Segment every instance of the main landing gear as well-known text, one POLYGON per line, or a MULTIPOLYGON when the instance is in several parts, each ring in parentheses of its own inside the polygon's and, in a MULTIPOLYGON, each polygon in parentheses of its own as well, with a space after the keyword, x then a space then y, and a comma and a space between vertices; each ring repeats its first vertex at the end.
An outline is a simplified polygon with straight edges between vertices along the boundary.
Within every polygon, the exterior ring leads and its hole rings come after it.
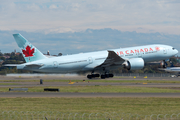
POLYGON ((90 74, 92 75, 87 75, 87 78, 90 79, 98 77, 102 77, 100 78, 102 79, 109 78, 115 76, 112 74, 103 74, 100 76, 100 74, 90 74))
POLYGON ((87 78, 90 79, 101 76, 98 74, 90 74, 92 75, 87 75, 87 78))
POLYGON ((105 75, 101 75, 101 79, 109 78, 115 76, 112 74, 103 74, 105 75))
POLYGON ((104 67, 103 69, 103 73, 105 73, 100 75, 101 74, 94 74, 94 69, 89 76, 88 74, 87 77, 89 79, 90 79, 98 77, 101 77, 101 79, 109 78, 115 76, 112 74, 108 74, 109 72, 107 69, 106 71, 104 67))

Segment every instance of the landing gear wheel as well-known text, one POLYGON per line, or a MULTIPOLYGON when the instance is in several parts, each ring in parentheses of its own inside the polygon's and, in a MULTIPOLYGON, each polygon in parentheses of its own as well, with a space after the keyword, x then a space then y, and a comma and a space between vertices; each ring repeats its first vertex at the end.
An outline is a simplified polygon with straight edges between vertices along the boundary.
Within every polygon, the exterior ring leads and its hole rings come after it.
POLYGON ((105 79, 107 77, 105 75, 101 75, 101 79, 105 79))
POLYGON ((115 76, 112 74, 104 74, 106 75, 101 75, 101 79, 109 78, 115 76))
POLYGON ((109 74, 105 74, 106 78, 109 78, 109 74))
POLYGON ((94 78, 95 77, 99 77, 101 75, 97 74, 92 74, 94 78))
POLYGON ((92 75, 87 75, 87 78, 90 79, 101 76, 98 74, 90 74, 92 75))
POLYGON ((92 79, 92 75, 87 75, 88 80, 89 79, 92 79))

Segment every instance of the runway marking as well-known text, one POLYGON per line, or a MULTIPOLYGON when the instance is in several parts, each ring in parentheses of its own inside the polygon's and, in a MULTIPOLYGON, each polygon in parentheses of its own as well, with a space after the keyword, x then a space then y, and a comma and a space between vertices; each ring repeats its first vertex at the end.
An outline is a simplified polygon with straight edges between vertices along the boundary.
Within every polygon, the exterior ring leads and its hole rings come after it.
POLYGON ((76 82, 69 82, 71 83, 67 83, 70 84, 74 84, 76 82))

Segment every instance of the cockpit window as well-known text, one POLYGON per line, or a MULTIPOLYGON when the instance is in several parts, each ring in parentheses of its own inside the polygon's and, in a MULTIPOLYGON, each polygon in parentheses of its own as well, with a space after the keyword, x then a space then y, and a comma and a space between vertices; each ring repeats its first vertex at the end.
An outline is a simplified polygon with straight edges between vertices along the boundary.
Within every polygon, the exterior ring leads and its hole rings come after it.
POLYGON ((175 50, 175 48, 171 48, 174 50, 175 50))

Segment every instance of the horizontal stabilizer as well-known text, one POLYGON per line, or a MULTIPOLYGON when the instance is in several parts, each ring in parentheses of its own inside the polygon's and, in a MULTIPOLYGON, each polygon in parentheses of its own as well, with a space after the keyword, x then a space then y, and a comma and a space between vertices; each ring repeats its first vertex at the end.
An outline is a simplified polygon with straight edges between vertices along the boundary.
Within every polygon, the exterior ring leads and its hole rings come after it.
POLYGON ((4 66, 15 67, 23 65, 25 67, 35 66, 39 66, 40 67, 44 65, 45 64, 6 64, 2 66, 4 66))
POLYGON ((4 64, 3 66, 15 67, 21 64, 4 64))
POLYGON ((29 64, 24 66, 39 66, 40 67, 44 65, 45 64, 29 64))

